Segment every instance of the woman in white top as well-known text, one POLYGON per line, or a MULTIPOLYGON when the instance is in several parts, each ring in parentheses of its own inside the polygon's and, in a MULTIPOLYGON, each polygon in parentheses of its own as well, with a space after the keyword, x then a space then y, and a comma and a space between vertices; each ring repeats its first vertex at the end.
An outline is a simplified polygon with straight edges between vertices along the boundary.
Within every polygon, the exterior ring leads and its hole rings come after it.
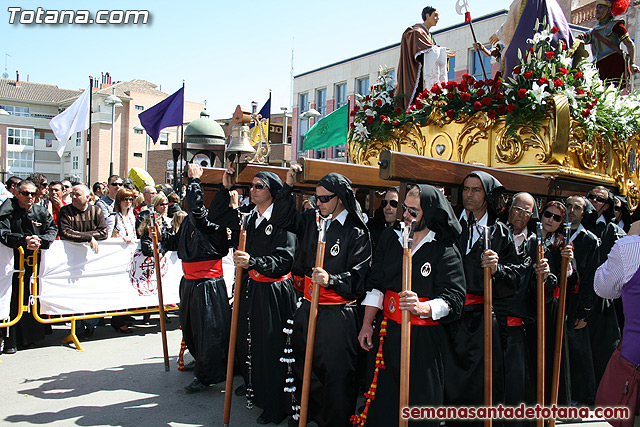
POLYGON ((117 237, 121 238, 128 243, 136 238, 135 221, 135 217, 133 211, 133 205, 134 195, 133 191, 125 188, 121 188, 116 195, 114 205, 113 213, 106 217, 107 231, 107 237, 117 237))

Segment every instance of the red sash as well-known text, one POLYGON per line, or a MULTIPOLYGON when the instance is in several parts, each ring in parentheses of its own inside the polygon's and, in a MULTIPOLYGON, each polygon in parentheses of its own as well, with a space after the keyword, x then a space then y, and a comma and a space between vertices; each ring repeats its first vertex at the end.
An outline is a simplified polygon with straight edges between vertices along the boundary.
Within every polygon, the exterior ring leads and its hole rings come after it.
POLYGON ((522 326, 523 324, 523 319, 518 317, 510 316, 509 315, 507 319, 508 321, 507 325, 510 326, 522 326))
MULTIPOLYGON (((345 304, 355 302, 355 300, 347 300, 343 298, 338 294, 335 291, 327 289, 323 286, 319 286, 320 293, 319 298, 319 305, 330 305, 345 304)), ((304 282, 304 298, 311 302, 313 284, 310 277, 305 277, 304 282)))
POLYGON ((271 283, 285 280, 291 277, 291 276, 290 272, 283 276, 278 278, 274 278, 268 277, 263 274, 261 274, 254 270, 249 270, 248 273, 250 278, 256 282, 271 283))
POLYGON ((221 258, 216 260, 208 260, 196 262, 182 262, 182 266, 185 278, 190 279, 198 279, 219 277, 223 276, 222 262, 221 258))
POLYGON ((465 304, 463 305, 469 305, 484 304, 484 297, 481 295, 466 294, 465 300, 465 304))
POLYGON ((304 292, 304 286, 305 278, 302 276, 293 275, 294 283, 294 288, 299 291, 302 292, 304 292))
MULTIPOLYGON (((399 324, 401 323, 402 316, 399 308, 399 294, 390 290, 386 290, 384 299, 383 308, 384 314, 387 318, 392 320, 399 324)), ((422 318, 417 315, 411 314, 411 325, 439 325, 440 323, 429 318, 422 318)), ((430 298, 419 298, 420 302, 428 301, 430 298)))

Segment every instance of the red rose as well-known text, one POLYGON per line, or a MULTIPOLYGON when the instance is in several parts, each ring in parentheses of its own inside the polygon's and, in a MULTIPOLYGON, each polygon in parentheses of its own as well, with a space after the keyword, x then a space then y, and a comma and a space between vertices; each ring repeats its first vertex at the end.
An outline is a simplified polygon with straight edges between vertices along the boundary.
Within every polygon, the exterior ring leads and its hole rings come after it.
POLYGON ((490 110, 487 112, 487 116, 490 118, 488 119, 494 119, 497 115, 496 111, 492 110, 490 110))
POLYGON ((442 92, 441 88, 438 86, 434 86, 431 90, 431 92, 437 95, 440 95, 442 92))
POLYGON ((533 53, 534 51, 533 47, 530 47, 528 51, 528 52, 533 53))
POLYGON ((448 92, 447 97, 449 100, 453 100, 455 96, 456 95, 452 92, 448 92))
POLYGON ((478 89, 482 87, 484 85, 484 81, 480 80, 481 81, 476 81, 474 84, 474 88, 478 89))
POLYGON ((353 110, 354 112, 358 112, 360 109, 361 108, 357 105, 356 105, 353 110))
POLYGON ((591 92, 589 91, 587 91, 587 96, 591 97, 591 92))
POLYGON ((379 100, 376 100, 376 104, 379 106, 382 106, 383 102, 381 99, 377 99, 379 100))
POLYGON ((586 106, 588 109, 592 109, 594 107, 594 103, 592 102, 588 102, 587 101, 586 106))
POLYGON ((390 97, 393 97, 394 95, 394 91, 390 91, 389 94, 390 97))
POLYGON ((533 71, 529 70, 531 71, 527 71, 523 74, 526 79, 531 79, 533 76, 533 71))
POLYGON ((353 128, 355 127, 355 123, 353 121, 351 124, 350 122, 350 127, 353 128))
POLYGON ((521 70, 521 66, 517 66, 513 68, 513 73, 516 74, 520 74, 521 70))
POLYGON ((486 82, 487 85, 489 86, 493 86, 495 82, 494 81, 493 79, 488 79, 486 82))
POLYGON ((589 109, 585 110, 583 110, 581 114, 582 114, 582 116, 586 118, 587 117, 590 115, 591 110, 589 109))
POLYGON ((507 105, 507 110, 509 113, 513 113, 515 111, 516 107, 514 104, 511 104, 507 105))
POLYGON ((396 113, 399 114, 401 113, 401 110, 398 106, 395 110, 396 113))
POLYGON ((579 95, 583 95, 585 93, 584 89, 580 88, 579 89, 578 87, 577 92, 579 95))
POLYGON ((415 110, 416 109, 421 109, 425 106, 424 105, 420 100, 416 100, 414 103, 415 110))
POLYGON ((356 109, 352 110, 350 114, 351 116, 355 116, 356 114, 356 110, 354 110, 356 109))
POLYGON ((462 76, 462 78, 464 81, 468 81, 469 77, 470 79, 471 77, 468 73, 464 73, 462 76))
POLYGON ((568 74, 568 70, 566 68, 560 67, 558 68, 560 69, 558 69, 561 74, 564 75, 568 74))
POLYGON ((483 105, 488 106, 491 102, 491 98, 489 97, 485 97, 483 98, 482 99, 482 104, 485 104, 483 105))
POLYGON ((368 123, 372 123, 374 119, 374 117, 372 116, 367 116, 366 120, 368 123))
POLYGON ((552 34, 554 34, 558 32, 559 30, 559 28, 555 26, 550 30, 551 35, 552 34))
POLYGON ((462 92, 466 92, 469 90, 469 86, 467 82, 465 80, 458 85, 458 90, 462 92))
POLYGON ((454 81, 450 81, 446 83, 447 90, 451 91, 457 87, 457 83, 454 81))
POLYGON ((538 80, 538 84, 541 85, 547 84, 548 83, 548 79, 544 78, 539 78, 538 80))
POLYGON ((455 116, 455 112, 452 110, 448 110, 447 113, 446 112, 448 118, 453 118, 455 116))
POLYGON ((564 82, 559 78, 554 81, 554 85, 557 87, 563 86, 564 84, 564 82))
POLYGON ((506 105, 502 104, 498 106, 498 113, 503 114, 505 113, 507 109, 506 105))
POLYGON ((527 89, 523 88, 521 88, 520 90, 519 88, 518 94, 519 98, 524 98, 527 94, 527 89))
POLYGON ((482 104, 478 101, 477 101, 475 102, 474 102, 473 106, 474 110, 478 111, 479 110, 482 108, 482 104))
POLYGON ((581 72, 577 72, 573 74, 576 79, 580 79, 583 78, 584 74, 581 72))
POLYGON ((598 102, 600 100, 598 98, 594 98, 593 100, 594 104, 598 102))
POLYGON ((550 59, 554 57, 555 53, 551 51, 550 52, 546 52, 545 55, 547 59, 550 59))
POLYGON ((469 93, 463 92, 460 96, 463 102, 464 100, 465 102, 469 100, 471 96, 469 93))
POLYGON ((398 120, 394 120, 393 122, 393 126, 397 127, 399 125, 399 121, 398 120))
POLYGON ((483 89, 481 88, 477 90, 477 94, 478 96, 482 96, 487 92, 483 89))
POLYGON ((496 97, 497 100, 502 100, 504 97, 504 93, 502 92, 498 92, 495 97, 496 97))
POLYGON ((384 115, 381 115, 380 118, 381 121, 385 123, 388 123, 389 121, 388 117, 384 115))

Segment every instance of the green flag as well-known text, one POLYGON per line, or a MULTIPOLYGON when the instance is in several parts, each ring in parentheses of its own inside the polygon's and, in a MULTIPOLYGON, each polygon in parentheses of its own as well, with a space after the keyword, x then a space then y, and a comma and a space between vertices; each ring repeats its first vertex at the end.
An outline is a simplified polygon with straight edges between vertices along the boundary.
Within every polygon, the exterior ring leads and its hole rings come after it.
POLYGON ((347 139, 349 126, 349 103, 334 111, 314 124, 305 134, 302 151, 343 145, 347 143, 347 139))

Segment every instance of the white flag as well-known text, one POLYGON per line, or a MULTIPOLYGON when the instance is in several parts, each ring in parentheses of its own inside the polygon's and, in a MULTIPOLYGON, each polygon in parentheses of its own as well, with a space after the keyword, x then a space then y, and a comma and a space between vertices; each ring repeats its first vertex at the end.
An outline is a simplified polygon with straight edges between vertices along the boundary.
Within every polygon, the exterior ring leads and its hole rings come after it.
POLYGON ((66 143, 73 133, 83 131, 89 129, 90 107, 90 100, 91 86, 89 86, 74 103, 70 105, 67 109, 50 120, 50 126, 58 141, 57 152, 60 157, 62 157, 66 143))

